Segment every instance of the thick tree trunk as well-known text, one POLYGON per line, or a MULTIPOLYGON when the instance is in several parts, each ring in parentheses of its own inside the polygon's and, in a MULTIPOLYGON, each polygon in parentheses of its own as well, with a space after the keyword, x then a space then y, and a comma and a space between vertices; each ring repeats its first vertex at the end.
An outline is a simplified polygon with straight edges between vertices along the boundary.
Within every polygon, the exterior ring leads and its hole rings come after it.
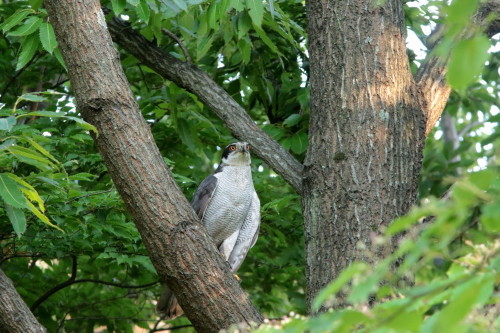
POLYGON ((26 304, 16 290, 12 282, 4 273, 0 268, 0 332, 16 333, 41 332, 46 332, 46 330, 36 319, 26 304))
POLYGON ((425 119, 417 90, 412 78, 406 54, 403 10, 400 0, 386 0, 380 8, 371 0, 359 0, 348 2, 328 0, 316 1, 309 0, 307 4, 310 64, 311 102, 311 114, 309 132, 309 146, 305 163, 303 191, 303 203, 307 265, 308 305, 322 288, 338 275, 341 270, 355 260, 369 260, 357 245, 361 244, 370 249, 371 239, 374 234, 393 219, 406 213, 415 200, 425 132, 425 119))
POLYGON ((220 255, 172 177, 155 144, 148 126, 137 107, 121 67, 117 51, 114 49, 99 2, 95 0, 46 0, 45 4, 65 61, 78 107, 85 120, 97 127, 99 135, 95 140, 117 188, 133 218, 160 278, 165 281, 177 296, 179 302, 196 329, 201 332, 215 332, 237 323, 261 322, 262 318, 231 274, 228 266, 220 255))

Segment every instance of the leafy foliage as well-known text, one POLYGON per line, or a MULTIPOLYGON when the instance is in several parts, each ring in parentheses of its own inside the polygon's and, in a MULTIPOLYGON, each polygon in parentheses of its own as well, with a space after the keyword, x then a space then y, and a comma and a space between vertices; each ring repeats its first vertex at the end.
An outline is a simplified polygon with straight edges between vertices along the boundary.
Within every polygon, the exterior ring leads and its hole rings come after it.
MULTIPOLYGON (((498 330, 498 314, 495 305, 498 301, 494 286, 498 284, 500 243, 498 239, 498 208, 500 204, 500 166, 497 161, 488 168, 465 176, 456 182, 447 200, 432 199, 420 207, 415 208, 409 215, 396 220, 376 242, 380 247, 387 246, 396 235, 404 235, 399 241, 398 249, 374 266, 361 262, 354 262, 334 281, 321 292, 315 300, 314 307, 318 310, 322 304, 334 305, 336 301, 335 295, 340 292, 347 292, 348 306, 310 319, 290 318, 283 328, 283 332, 324 332, 326 328, 334 332, 373 331, 420 332, 425 331, 468 331, 481 332, 498 330)), ((273 332, 278 330, 272 327, 263 327, 254 332, 273 332)), ((367 256, 374 252, 367 250, 367 256)))
MULTIPOLYGON (((0 40, 0 187, 0 263, 30 307, 35 304, 34 314, 51 331, 92 332, 95 327, 106 326, 108 331, 131 332, 133 326, 152 327, 158 319, 152 309, 161 289, 154 271, 139 236, 116 191, 91 138, 96 129, 81 120, 75 107, 54 33, 40 0, 10 2, 0 5, 1 28, 4 35, 0 40), (67 280, 69 285, 44 299, 44 294, 67 280)), ((471 7, 480 2, 463 0, 447 4, 432 2, 419 8, 404 6, 408 28, 424 40, 424 28, 436 19, 435 11, 448 12, 446 50, 452 49, 449 82, 456 88, 446 108, 460 136, 447 141, 447 130, 441 123, 427 141, 420 191, 422 202, 430 201, 398 221, 377 241, 382 246, 395 236, 401 237, 399 251, 373 267, 359 262, 352 265, 319 296, 316 305, 335 304, 334 293, 348 293, 351 306, 310 319, 298 318, 285 326, 286 332, 347 331, 357 329, 387 331, 441 330, 442 325, 453 322, 457 329, 491 329, 493 284, 498 282, 498 260, 493 257, 497 250, 499 193, 498 172, 493 145, 498 139, 498 54, 486 56, 486 42, 478 27, 465 39, 459 33, 470 24, 471 7), (434 215, 434 221, 418 224, 419 217, 434 215), (454 184, 450 200, 438 199, 454 184), (468 55, 467 71, 456 70, 468 55), (395 275, 390 273, 393 265, 399 265, 395 275), (415 281, 414 288, 404 281, 415 281), (399 236, 406 229, 410 235, 399 236)), ((303 1, 177 0, 113 0, 101 2, 114 15, 121 15, 148 39, 181 60, 192 59, 248 111, 257 124, 302 161, 307 147, 307 127, 309 115, 308 59, 306 49, 306 21, 303 1), (188 53, 165 33, 165 29, 179 37, 188 53)), ((279 317, 289 313, 305 314, 303 232, 299 196, 257 158, 253 159, 254 182, 262 204, 262 223, 259 240, 239 271, 243 286, 259 309, 268 317, 279 317)), ((212 172, 220 157, 219 148, 234 140, 223 124, 195 96, 167 81, 123 51, 120 58, 139 106, 171 171, 189 199, 200 180, 212 172)), ((186 318, 179 318, 172 325, 187 323, 186 318)), ((421 60, 411 59, 414 70, 421 60)))

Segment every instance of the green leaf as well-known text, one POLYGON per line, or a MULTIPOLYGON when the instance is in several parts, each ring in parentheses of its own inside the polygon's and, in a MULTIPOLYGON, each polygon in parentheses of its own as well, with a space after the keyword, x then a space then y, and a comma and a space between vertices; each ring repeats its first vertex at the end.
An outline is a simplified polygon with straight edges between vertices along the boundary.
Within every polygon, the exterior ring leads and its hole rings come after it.
POLYGON ((173 1, 177 7, 179 7, 181 10, 186 11, 187 11, 188 8, 186 3, 184 2, 186 1, 180 0, 173 0, 173 1))
POLYGON ((1 145, 0 143, 0 151, 3 151, 7 149, 11 146, 15 145, 16 141, 17 140, 11 139, 7 139, 9 140, 5 140, 1 145))
POLYGON ((248 9, 249 7, 249 14, 254 24, 255 25, 259 27, 262 25, 263 16, 264 12, 264 8, 262 0, 246 0, 246 5, 248 9))
POLYGON ((39 42, 39 37, 35 35, 29 35, 23 42, 21 46, 21 50, 18 61, 16 67, 16 71, 17 71, 23 68, 33 57, 38 48, 39 42))
POLYGON ((20 190, 17 185, 8 175, 4 174, 0 174, 0 195, 7 204, 17 208, 28 208, 28 204, 24 196, 20 190))
POLYGON ((240 12, 244 10, 244 2, 241 0, 231 0, 230 2, 230 6, 236 10, 236 11, 240 12))
POLYGON ((51 54, 57 46, 56 38, 54 32, 52 25, 48 23, 42 23, 39 30, 41 43, 44 49, 51 54))
POLYGON ((274 0, 270 0, 268 1, 269 5, 269 10, 271 14, 271 16, 274 20, 275 13, 274 2, 274 0))
POLYGON ((213 35, 207 35, 200 39, 199 40, 197 47, 197 59, 198 61, 202 59, 207 53, 211 47, 212 45, 213 39, 213 35))
POLYGON ((54 52, 54 54, 56 58, 63 68, 67 71, 67 70, 66 66, 59 49, 56 49, 54 52))
POLYGON ((390 261, 384 260, 377 265, 370 274, 362 277, 357 281, 353 287, 351 292, 348 298, 349 302, 356 303, 363 302, 367 300, 370 294, 370 293, 374 292, 385 272, 389 270, 390 261))
POLYGON ((287 127, 291 127, 296 125, 299 122, 301 118, 300 114, 292 114, 283 121, 283 125, 287 127))
POLYGON ((20 189, 30 201, 32 201, 37 202, 41 211, 44 212, 45 210, 44 202, 35 188, 21 178, 14 174, 10 173, 6 173, 9 177, 20 185, 21 185, 20 189))
POLYGON ((267 35, 263 29, 262 29, 258 26, 254 25, 254 28, 257 33, 264 43, 275 53, 281 56, 283 56, 283 55, 272 41, 267 35))
POLYGON ((24 213, 22 209, 20 208, 14 207, 8 204, 5 205, 5 210, 8 217, 11 222, 12 226, 18 237, 20 237, 26 230, 26 218, 24 213))
POLYGON ((133 6, 137 6, 139 4, 140 0, 126 0, 127 2, 133 6))
POLYGON ((48 152, 48 151, 35 141, 27 137, 24 138, 37 150, 42 154, 57 164, 60 164, 60 162, 48 152))
POLYGON ((14 26, 18 24, 20 22, 31 13, 34 13, 34 10, 30 9, 21 9, 17 11, 3 22, 0 26, 0 27, 4 33, 8 31, 14 26))
POLYGON ((42 102, 46 100, 46 98, 42 96, 31 94, 28 93, 28 94, 21 95, 19 98, 19 101, 23 100, 27 101, 36 102, 42 102))
POLYGON ((50 222, 49 218, 37 209, 31 202, 26 202, 28 203, 28 207, 32 213, 36 216, 43 222, 48 225, 57 229, 64 232, 61 228, 57 226, 50 222))
POLYGON ((240 51, 242 55, 242 59, 245 64, 249 63, 251 59, 251 47, 252 49, 251 40, 247 37, 243 38, 240 38, 238 42, 238 46, 240 51))
POLYGON ((43 1, 44 0, 28 0, 29 5, 35 10, 38 10, 40 7, 43 1))
POLYGON ((84 129, 91 131, 93 131, 97 136, 98 134, 98 132, 95 126, 92 125, 80 118, 70 116, 66 116, 63 118, 75 121, 77 124, 79 126, 84 129))
POLYGON ((97 176, 89 173, 79 173, 77 174, 72 175, 68 178, 71 180, 77 180, 90 181, 94 180, 97 176))
POLYGON ((140 4, 136 7, 136 11, 139 17, 143 22, 147 23, 149 22, 150 14, 150 10, 146 0, 141 0, 140 4))
POLYGON ((313 302, 312 307, 313 311, 317 311, 325 302, 328 299, 336 293, 346 284, 351 280, 354 275, 362 273, 367 271, 369 267, 366 263, 358 262, 354 262, 347 268, 343 270, 339 276, 320 292, 313 302))
POLYGON ((177 130, 182 142, 191 149, 195 149, 196 147, 195 140, 196 142, 196 133, 193 128, 185 119, 181 118, 180 117, 177 121, 177 130))
POLYGON ((482 276, 478 276, 468 283, 466 288, 460 288, 459 291, 442 311, 437 313, 432 330, 434 332, 454 332, 460 326, 463 319, 471 310, 475 306, 480 294, 478 292, 481 288, 483 281, 482 276))
POLYGON ((7 149, 7 150, 11 152, 13 154, 17 156, 23 156, 37 161, 51 167, 54 166, 53 163, 38 153, 28 148, 23 147, 19 146, 12 146, 7 149))
POLYGON ((491 169, 484 169, 486 170, 481 170, 477 172, 469 174, 470 181, 476 186, 482 190, 487 190, 495 180, 499 178, 498 173, 491 169))
POLYGON ((308 144, 308 137, 306 133, 298 133, 300 134, 296 134, 290 138, 290 147, 293 152, 297 154, 300 154, 306 151, 308 144))
POLYGON ((446 20, 448 23, 452 23, 459 24, 464 26, 469 23, 471 16, 476 12, 478 1, 472 0, 454 0, 447 9, 447 15, 446 20))
POLYGON ((208 22, 207 20, 208 26, 209 28, 215 30, 217 27, 217 3, 215 2, 213 2, 208 9, 207 13, 208 17, 208 22))
POLYGON ((29 35, 33 33, 39 28, 42 23, 42 19, 41 18, 36 16, 32 16, 25 21, 24 24, 17 29, 9 33, 8 36, 25 36, 29 35))
POLYGON ((126 5, 127 1, 125 0, 111 0, 112 8, 115 15, 117 16, 122 13, 126 5))
POLYGON ((487 232, 496 233, 500 233, 500 205, 496 202, 483 206, 481 210, 482 214, 480 217, 480 221, 484 228, 487 232))
POLYGON ((60 112, 48 111, 33 111, 35 112, 31 112, 17 116, 17 118, 31 117, 33 116, 52 117, 59 117, 61 118, 66 116, 64 114, 60 112))
POLYGON ((449 65, 446 77, 449 84, 456 90, 463 90, 470 84, 475 81, 480 74, 485 63, 489 57, 488 50, 490 46, 490 43, 487 37, 482 34, 479 34, 472 38, 467 40, 460 41, 451 52, 449 65))
POLYGON ((35 112, 31 112, 17 116, 17 118, 36 116, 50 117, 63 118, 74 121, 81 127, 87 130, 93 131, 97 136, 98 134, 96 127, 86 122, 82 119, 77 117, 70 116, 66 116, 62 113, 60 112, 48 111, 33 111, 35 112))
POLYGON ((16 120, 14 116, 10 116, 8 117, 0 118, 0 130, 3 130, 10 131, 16 123, 16 120))
POLYGON ((246 35, 252 26, 252 21, 248 13, 244 12, 239 15, 238 20, 238 38, 241 38, 246 35))
POLYGON ((385 327, 393 329, 397 332, 419 332, 419 329, 423 320, 422 314, 417 311, 411 311, 407 312, 401 311, 400 315, 392 315, 388 318, 393 318, 385 323, 385 327))

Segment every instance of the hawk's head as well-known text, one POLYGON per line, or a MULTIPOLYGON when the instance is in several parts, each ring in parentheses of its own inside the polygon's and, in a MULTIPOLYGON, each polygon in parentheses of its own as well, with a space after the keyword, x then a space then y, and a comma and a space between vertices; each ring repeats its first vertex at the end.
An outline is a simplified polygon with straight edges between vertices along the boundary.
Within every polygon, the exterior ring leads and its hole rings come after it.
POLYGON ((242 165, 250 165, 250 145, 245 142, 238 142, 228 145, 224 150, 222 156, 222 164, 227 165, 235 166, 242 165))

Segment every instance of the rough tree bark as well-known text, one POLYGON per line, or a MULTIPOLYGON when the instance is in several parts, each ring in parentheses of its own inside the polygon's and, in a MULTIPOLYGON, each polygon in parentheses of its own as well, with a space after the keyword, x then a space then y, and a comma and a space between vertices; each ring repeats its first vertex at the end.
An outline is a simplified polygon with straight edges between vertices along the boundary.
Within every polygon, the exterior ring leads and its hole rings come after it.
MULTIPOLYGON (((413 80, 405 51, 402 3, 396 0, 386 1, 382 8, 374 8, 373 2, 360 0, 348 3, 325 1, 308 1, 312 103, 309 149, 305 169, 289 155, 278 149, 272 139, 262 135, 238 104, 197 67, 174 58, 145 39, 117 18, 110 19, 109 28, 115 42, 164 77, 195 94, 221 118, 236 137, 270 149, 258 151, 258 155, 286 180, 303 196, 308 269, 308 301, 352 260, 362 258, 354 246, 359 241, 367 243, 380 226, 388 223, 395 217, 405 213, 415 200, 424 136, 434 127, 444 108, 450 92, 444 78, 447 59, 438 59, 431 51, 413 80), (305 179, 303 192, 302 175, 305 179)), ((498 7, 498 0, 493 0, 481 5, 479 20, 483 20, 498 7)), ((496 18, 486 30, 490 36, 498 32, 500 19, 496 18)), ((430 51, 441 37, 442 32, 438 28, 427 45, 430 51)))
POLYGON ((16 290, 12 282, 4 273, 0 268, 0 332, 17 333, 38 332, 46 332, 46 330, 36 319, 26 304, 16 290))
POLYGON ((117 18, 113 18, 107 24, 114 41, 145 64, 167 79, 172 81, 181 87, 193 93, 219 117, 223 120, 234 136, 243 141, 249 142, 252 146, 252 151, 269 165, 274 171, 285 179, 299 193, 301 192, 302 180, 301 176, 303 167, 294 157, 264 131, 258 127, 245 110, 221 87, 212 80, 209 75, 192 64, 183 62, 162 50, 129 27, 129 24, 117 18))
POLYGON ((420 94, 414 83, 406 56, 404 15, 400 0, 386 0, 381 7, 371 0, 361 0, 352 2, 326 1, 307 1, 310 66, 311 102, 311 115, 309 129, 309 145, 305 162, 303 193, 303 209, 305 221, 306 269, 309 306, 314 296, 354 260, 367 260, 357 246, 358 242, 371 249, 371 236, 396 217, 406 213, 415 201, 425 133, 425 118, 420 94))
POLYGON ((114 47, 98 0, 46 0, 45 4, 66 64, 78 108, 84 119, 95 126, 100 132, 95 141, 117 188, 140 233, 155 268, 160 276, 176 294, 181 305, 198 332, 215 332, 237 323, 260 323, 262 318, 243 291, 197 218, 186 199, 174 181, 155 144, 150 131, 137 106, 123 72, 117 52, 114 47))

